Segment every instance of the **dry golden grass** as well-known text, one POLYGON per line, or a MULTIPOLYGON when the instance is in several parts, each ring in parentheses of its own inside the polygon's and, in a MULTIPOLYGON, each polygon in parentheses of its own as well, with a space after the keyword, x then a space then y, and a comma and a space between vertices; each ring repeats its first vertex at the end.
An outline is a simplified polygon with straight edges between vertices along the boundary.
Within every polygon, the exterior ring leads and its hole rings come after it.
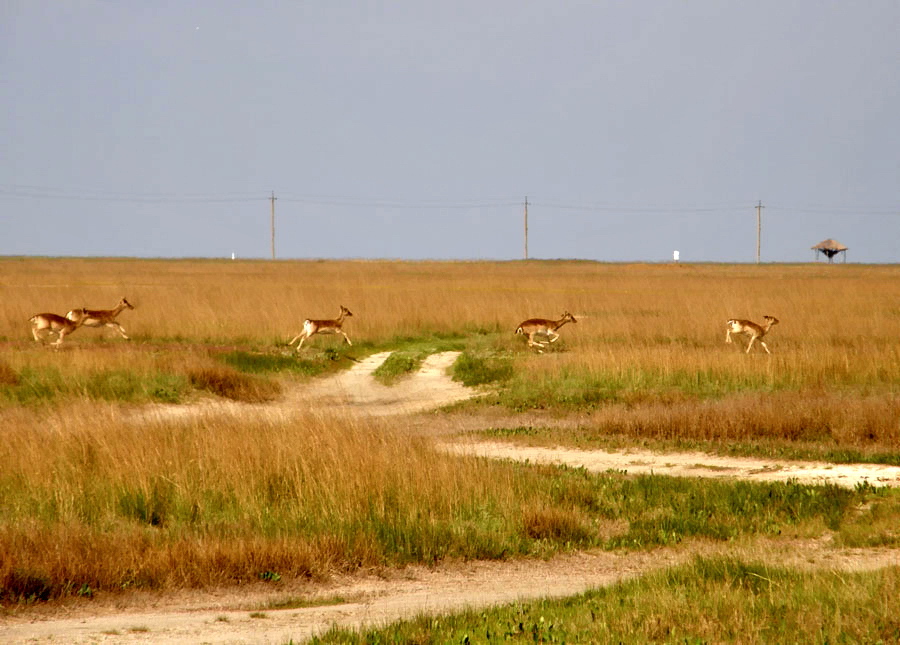
MULTIPOLYGON (((26 369, 58 369, 64 374, 88 373, 92 370, 187 373, 216 368, 207 346, 244 344, 275 352, 301 329, 303 318, 333 318, 342 303, 355 312, 344 327, 355 343, 354 351, 408 337, 455 333, 465 340, 481 336, 481 349, 515 357, 514 405, 550 406, 568 386, 573 389, 572 406, 594 409, 616 402, 627 407, 619 426, 641 426, 646 417, 691 419, 691 403, 679 404, 685 397, 705 399, 771 392, 801 393, 790 401, 804 410, 827 400, 828 413, 819 425, 831 425, 841 406, 853 411, 874 436, 885 439, 875 450, 893 449, 900 427, 883 412, 896 410, 900 375, 900 267, 848 265, 623 265, 573 261, 487 262, 252 261, 0 258, 0 339, 6 339, 6 350, 0 358, 0 378, 9 381, 26 369), (137 308, 121 313, 120 320, 134 340, 130 345, 111 330, 78 329, 58 352, 32 342, 27 321, 32 314, 46 311, 63 313, 76 306, 110 307, 124 294, 137 308), (557 317, 567 309, 579 319, 561 329, 562 338, 543 355, 530 350, 513 331, 527 317, 557 317), (767 336, 772 356, 758 347, 745 355, 746 338, 725 345, 725 321, 734 317, 760 321, 767 313, 782 320, 767 336), (583 401, 585 391, 597 400, 583 401)), ((725 426, 760 423, 773 417, 760 402, 758 423, 747 416, 747 401, 720 405, 705 416, 725 426)), ((316 336, 305 351, 313 353, 342 340, 316 336)), ((617 407, 607 409, 604 423, 616 424, 617 407)), ((778 434, 790 439, 789 414, 778 434)), ((693 423, 674 423, 690 436, 693 423)), ((711 435, 708 428, 693 431, 696 437, 711 435)), ((847 427, 850 412, 836 425, 847 427)))
MULTIPOLYGON (((564 310, 572 311, 580 321, 562 330, 570 348, 606 350, 672 344, 682 351, 724 344, 726 320, 735 316, 759 321, 765 313, 778 316, 782 322, 771 331, 773 353, 816 357, 825 349, 896 352, 900 318, 900 267, 841 265, 615 265, 586 262, 427 262, 305 261, 287 262, 46 259, 6 259, 0 259, 0 338, 29 340, 27 319, 35 313, 63 313, 76 306, 112 307, 123 294, 138 308, 122 313, 119 320, 136 338, 244 338, 263 342, 292 337, 307 317, 331 318, 342 303, 355 312, 347 324, 357 338, 375 341, 426 331, 463 332, 470 328, 513 332, 518 323, 529 317, 556 317, 564 310)), ((100 336, 120 341, 112 330, 81 329, 71 339, 73 343, 100 336)), ((685 356, 677 351, 663 361, 677 361, 685 356)))
MULTIPOLYGON (((0 258, 0 388, 17 389, 30 373, 57 374, 50 388, 77 382, 72 396, 48 406, 4 406, 0 488, 0 577, 11 599, 79 593, 79 589, 176 588, 256 579, 267 571, 312 577, 327 570, 450 557, 500 557, 529 550, 529 540, 576 544, 628 529, 608 518, 590 518, 595 490, 576 473, 557 475, 438 456, 396 427, 314 415, 290 424, 241 419, 132 426, 121 422, 117 388, 110 404, 87 395, 95 374, 128 380, 129 373, 177 390, 169 374, 225 395, 245 384, 211 353, 232 345, 279 353, 307 317, 332 318, 344 304, 355 314, 345 325, 357 351, 436 334, 453 334, 485 353, 513 359, 514 375, 504 389, 538 407, 571 387, 574 409, 592 431, 644 440, 816 444, 830 443, 866 454, 900 452, 900 266, 607 265, 588 262, 257 262, 0 258), (124 295, 137 307, 118 318, 134 341, 124 342, 113 330, 77 329, 57 351, 33 342, 27 319, 37 312, 63 313, 75 307, 110 308, 124 295), (579 321, 562 328, 560 340, 542 356, 528 349, 513 330, 526 317, 557 317, 568 309, 579 321), (767 339, 773 355, 725 343, 725 320, 735 317, 759 321, 766 313, 782 320, 767 339)), ((250 399, 265 399, 277 390, 248 383, 250 399)), ((314 338, 310 354, 343 339, 314 338)))
MULTIPOLYGON (((696 537, 719 540, 777 530, 818 534, 842 518, 851 524, 854 503, 865 504, 867 493, 782 485, 742 487, 723 482, 592 476, 581 470, 518 467, 508 463, 454 457, 435 451, 428 440, 410 435, 401 423, 317 412, 262 419, 253 414, 208 415, 177 422, 125 417, 113 404, 77 403, 60 408, 16 409, 4 413, 4 441, 0 443, 0 601, 13 603, 128 589, 176 589, 260 581, 270 571, 286 577, 316 577, 332 571, 454 559, 501 558, 599 546, 645 548, 696 537)), ((872 493, 873 508, 885 500, 872 493)))
MULTIPOLYGON (((333 318, 342 303, 354 311, 345 328, 358 348, 432 334, 458 334, 465 339, 487 332, 492 351, 516 355, 517 372, 552 390, 571 374, 630 403, 665 400, 668 390, 708 397, 744 392, 793 391, 896 395, 900 376, 900 266, 825 265, 620 265, 578 261, 486 262, 294 261, 19 259, 0 259, 0 339, 6 339, 5 370, 58 365, 68 373, 92 369, 184 370, 203 353, 189 344, 247 344, 274 351, 300 330, 303 318, 333 318), (57 353, 31 341, 27 319, 37 312, 63 313, 76 306, 110 307, 124 294, 138 308, 121 313, 120 320, 135 341, 127 351, 114 330, 78 329, 57 353), (528 350, 513 330, 526 317, 558 317, 565 309, 575 314, 579 322, 561 328, 562 338, 543 356, 528 350), (767 313, 782 320, 767 336, 771 357, 759 347, 744 355, 745 337, 725 345, 725 321, 734 317, 760 321, 767 313), (166 352, 166 343, 175 340, 188 343, 166 352)), ((315 337, 310 352, 342 339, 315 337)))
MULTIPOLYGON (((82 584, 94 590, 114 591, 131 587, 169 589, 255 581, 268 570, 292 577, 319 576, 335 570, 419 561, 432 562, 445 557, 493 557, 522 548, 516 535, 519 506, 549 506, 552 493, 534 485, 541 479, 505 464, 486 464, 474 459, 453 459, 433 451, 427 441, 409 437, 390 424, 313 412, 277 422, 242 416, 199 418, 184 422, 124 421, 111 405, 71 404, 64 409, 16 410, 6 412, 4 441, 0 446, 0 491, 5 503, 0 515, 0 600, 44 599, 77 593, 82 584)), ((584 528, 575 525, 576 537, 584 537, 584 528)), ((555 531, 551 517, 543 530, 555 531)))

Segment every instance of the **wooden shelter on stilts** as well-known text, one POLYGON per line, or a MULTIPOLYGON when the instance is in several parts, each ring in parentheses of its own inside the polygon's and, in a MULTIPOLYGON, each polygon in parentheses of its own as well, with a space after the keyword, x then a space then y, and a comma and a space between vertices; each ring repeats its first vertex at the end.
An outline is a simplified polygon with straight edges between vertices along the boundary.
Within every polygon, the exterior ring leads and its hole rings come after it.
POLYGON ((828 262, 832 263, 836 255, 843 252, 843 262, 846 263, 846 255, 847 247, 835 240, 829 238, 811 247, 814 252, 814 255, 817 261, 820 253, 828 258, 828 262))

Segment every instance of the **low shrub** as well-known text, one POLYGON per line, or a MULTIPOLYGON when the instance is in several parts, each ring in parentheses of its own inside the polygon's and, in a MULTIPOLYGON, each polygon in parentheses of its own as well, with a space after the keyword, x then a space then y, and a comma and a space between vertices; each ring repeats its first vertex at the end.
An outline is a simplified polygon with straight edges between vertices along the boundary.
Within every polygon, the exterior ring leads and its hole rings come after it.
POLYGON ((192 369, 188 371, 188 377, 192 386, 222 397, 237 401, 252 403, 264 402, 272 400, 280 394, 281 388, 279 384, 262 378, 250 376, 229 368, 211 367, 192 369))
POLYGON ((16 568, 5 575, 0 583, 0 600, 8 600, 14 602, 24 602, 29 603, 49 600, 54 594, 52 583, 48 577, 42 573, 20 568, 16 568))
POLYGON ((10 367, 4 363, 0 363, 0 386, 14 386, 19 384, 20 380, 18 374, 10 367))

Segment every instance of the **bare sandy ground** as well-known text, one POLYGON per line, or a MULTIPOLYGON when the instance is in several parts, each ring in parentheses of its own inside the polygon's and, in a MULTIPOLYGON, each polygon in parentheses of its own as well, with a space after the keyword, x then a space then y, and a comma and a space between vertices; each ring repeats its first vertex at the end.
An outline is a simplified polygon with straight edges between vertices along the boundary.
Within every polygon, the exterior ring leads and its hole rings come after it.
MULTIPOLYGON (((425 613, 436 613, 542 597, 570 595, 685 561, 701 552, 739 554, 743 548, 752 548, 753 557, 774 564, 850 571, 900 565, 900 551, 888 549, 849 550, 831 548, 825 540, 800 543, 743 546, 694 544, 646 553, 579 553, 546 560, 456 563, 431 569, 419 567, 334 578, 324 583, 303 582, 162 595, 136 594, 68 603, 0 617, 0 643, 272 643, 301 642, 333 625, 355 627, 379 625, 425 613), (268 609, 288 599, 300 599, 322 605, 297 609, 268 609)), ((864 481, 874 485, 900 485, 900 468, 865 464, 851 465, 727 458, 697 453, 662 454, 635 450, 613 452, 517 446, 503 443, 452 440, 437 434, 436 446, 453 453, 583 467, 593 471, 651 472, 676 476, 737 478, 764 481, 796 481, 854 486, 864 481)), ((478 394, 452 381, 445 372, 459 354, 448 352, 430 356, 419 372, 388 388, 372 380, 372 372, 388 356, 388 352, 368 357, 346 373, 291 391, 277 404, 253 406, 220 403, 191 406, 156 406, 131 416, 132 422, 192 415, 249 413, 280 416, 311 407, 338 405, 359 415, 419 415, 418 423, 428 423, 419 414, 478 394)))
POLYGON ((452 453, 477 455, 486 457, 584 468, 593 472, 617 471, 632 474, 659 474, 673 476, 718 478, 781 482, 793 481, 806 484, 829 484, 852 488, 863 482, 874 486, 900 486, 900 467, 872 464, 831 464, 823 462, 773 461, 751 458, 723 457, 696 452, 662 454, 641 450, 630 450, 618 452, 586 451, 560 447, 550 448, 518 446, 498 442, 438 443, 440 448, 452 453))

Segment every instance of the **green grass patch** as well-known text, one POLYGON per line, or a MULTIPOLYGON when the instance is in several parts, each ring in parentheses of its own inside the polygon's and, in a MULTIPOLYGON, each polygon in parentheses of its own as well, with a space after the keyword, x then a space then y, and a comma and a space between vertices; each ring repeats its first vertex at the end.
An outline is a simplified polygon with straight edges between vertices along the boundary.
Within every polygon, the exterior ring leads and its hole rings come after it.
POLYGON ((508 381, 513 375, 514 366, 511 356, 467 350, 460 355, 453 366, 453 379, 460 382, 466 386, 472 386, 483 385, 508 381))
POLYGON ((737 383, 719 378, 714 373, 688 373, 678 371, 668 375, 646 370, 634 370, 602 372, 567 368, 551 373, 547 373, 536 376, 517 371, 499 395, 499 402, 509 408, 520 411, 531 409, 589 410, 615 403, 626 403, 636 398, 645 398, 653 394, 666 395, 676 392, 690 397, 703 398, 719 397, 731 392, 770 387, 759 379, 753 382, 737 383))
POLYGON ((373 373, 375 380, 385 385, 391 385, 401 378, 417 371, 423 361, 430 354, 421 352, 395 351, 389 355, 383 363, 377 367, 373 373))
POLYGON ((446 334, 435 332, 431 332, 418 336, 400 336, 392 338, 389 343, 371 346, 373 351, 393 350, 387 359, 374 371, 373 376, 377 381, 385 385, 391 385, 404 377, 417 371, 425 359, 432 354, 449 351, 460 351, 471 342, 469 338, 462 334, 446 334))
POLYGON ((482 610, 473 609, 450 615, 424 616, 375 629, 357 631, 335 628, 309 642, 321 645, 332 643, 418 643, 422 645, 446 643, 507 642, 577 643, 701 643, 718 642, 789 643, 891 643, 900 641, 900 568, 894 567, 866 573, 802 572, 729 558, 697 558, 694 562, 564 599, 531 601, 482 610))
POLYGON ((137 372, 125 370, 95 370, 65 375, 56 367, 31 368, 26 366, 17 374, 14 382, 0 383, 0 401, 15 405, 36 405, 73 397, 130 403, 154 402, 179 403, 190 390, 189 379, 183 375, 160 371, 146 372, 137 372))
POLYGON ((351 364, 347 349, 326 347, 323 349, 311 348, 300 353, 292 352, 288 355, 282 352, 278 353, 254 352, 242 350, 236 350, 221 354, 217 357, 228 366, 243 373, 262 375, 284 373, 288 373, 312 377, 320 375, 341 367, 346 367, 351 364))
MULTIPOLYGON (((494 380, 504 381, 504 387, 493 397, 481 398, 482 404, 493 405, 499 404, 516 411, 535 409, 593 410, 612 404, 632 404, 647 401, 677 398, 699 401, 718 400, 736 395, 792 393, 804 390, 821 393, 825 384, 819 379, 810 379, 787 370, 753 371, 739 371, 723 368, 710 368, 690 370, 643 367, 617 367, 599 370, 589 366, 566 365, 553 370, 527 371, 518 366, 507 368, 505 352, 489 347, 487 351, 477 355, 485 365, 502 366, 503 376, 494 380)), ((867 387, 875 391, 893 391, 882 380, 867 381, 863 376, 843 377, 836 371, 827 383, 830 389, 867 387)))
POLYGON ((516 371, 496 395, 483 398, 485 404, 497 403, 516 411, 539 409, 588 410, 598 407, 602 404, 619 401, 619 394, 624 386, 620 381, 603 379, 568 371, 555 374, 549 377, 529 376, 516 371))

